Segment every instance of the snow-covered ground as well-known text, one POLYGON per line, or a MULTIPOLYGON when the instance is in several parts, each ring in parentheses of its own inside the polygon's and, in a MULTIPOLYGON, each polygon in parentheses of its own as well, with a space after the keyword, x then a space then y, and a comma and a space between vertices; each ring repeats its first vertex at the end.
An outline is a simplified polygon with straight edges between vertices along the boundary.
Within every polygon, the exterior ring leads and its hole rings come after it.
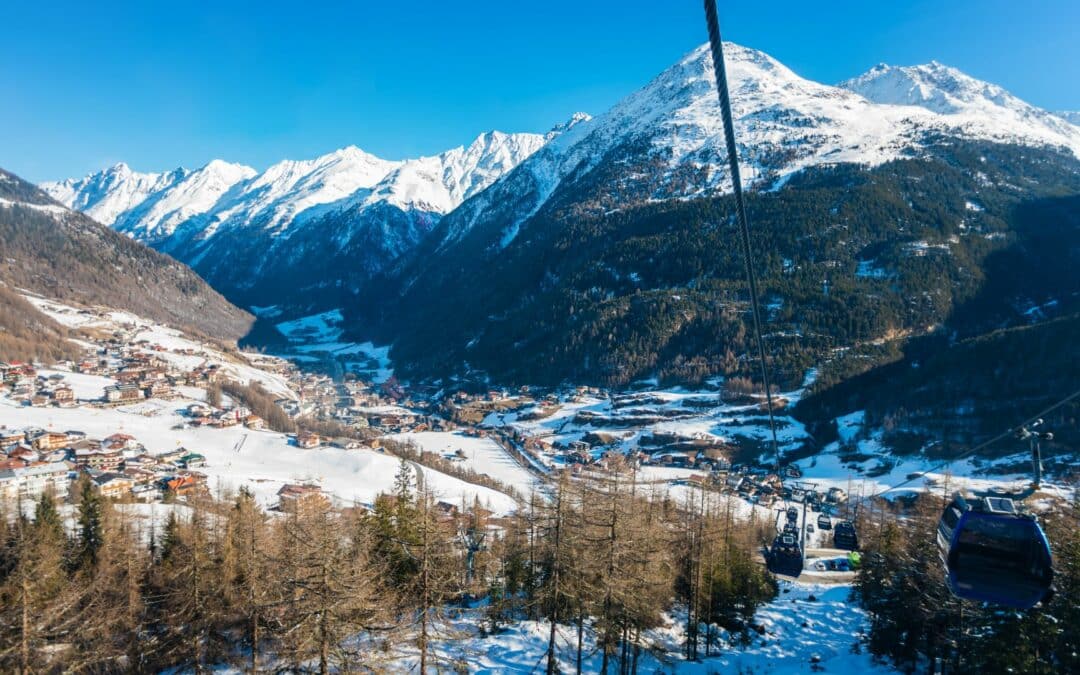
POLYGON ((103 397, 105 387, 115 384, 115 380, 107 377, 47 369, 39 369, 37 375, 47 377, 58 375, 63 378, 63 383, 71 387, 77 400, 95 400, 103 397))
MULTIPOLYGON (((648 452, 654 448, 640 444, 656 434, 672 434, 682 439, 741 445, 755 442, 763 454, 758 458, 771 461, 766 455, 771 439, 767 417, 757 405, 721 404, 716 387, 690 390, 684 388, 650 389, 614 393, 608 396, 567 396, 555 406, 540 402, 515 410, 490 413, 483 422, 488 427, 510 427, 527 436, 564 446, 591 433, 614 440, 609 446, 625 452, 638 449, 648 452)), ((1017 488, 1031 479, 1028 474, 987 474, 998 464, 1013 464, 1027 457, 1023 450, 994 462, 970 458, 944 467, 919 455, 899 458, 883 443, 881 430, 864 430, 864 413, 860 411, 837 418, 840 441, 824 447, 819 453, 796 462, 806 481, 814 481, 822 490, 838 486, 855 498, 881 494, 894 496, 913 491, 936 491, 964 489, 985 490, 994 487, 1017 488), (898 490, 889 489, 904 482, 898 490)), ((810 438, 803 425, 788 414, 815 377, 815 371, 809 371, 800 389, 780 394, 788 406, 776 415, 777 435, 782 453, 799 449, 810 438)), ((646 465, 639 475, 652 485, 668 480, 672 498, 684 499, 698 488, 686 484, 686 479, 702 470, 646 465)), ((564 465, 563 452, 536 452, 536 457, 551 468, 564 465)), ((1045 491, 1068 499, 1069 489, 1050 484, 1045 491)))
MULTIPOLYGON (((8 398, 0 398, 0 424, 18 428, 30 426, 59 430, 77 429, 99 439, 120 431, 132 435, 153 454, 184 447, 205 456, 208 464, 198 470, 208 475, 210 489, 236 489, 245 484, 265 506, 275 504, 277 491, 284 483, 315 481, 340 504, 372 504, 378 494, 391 491, 400 462, 397 458, 372 450, 347 450, 328 447, 302 449, 293 445, 287 436, 269 431, 253 431, 242 427, 216 428, 182 428, 186 418, 179 413, 191 401, 183 400, 167 401, 152 399, 121 408, 33 408, 18 406, 8 398)), ((425 468, 422 473, 425 481, 439 499, 455 503, 472 502, 475 498, 499 515, 515 510, 516 502, 507 495, 425 468)))
POLYGON ((280 356, 301 363, 308 363, 323 359, 336 360, 344 370, 354 372, 376 383, 384 382, 394 374, 389 357, 389 346, 377 346, 370 342, 356 343, 343 340, 343 316, 340 310, 335 309, 321 313, 279 323, 275 326, 289 340, 289 346, 279 352, 280 356))
MULTIPOLYGON (((859 644, 859 635, 868 627, 865 612, 849 599, 851 588, 845 584, 826 586, 782 581, 780 595, 758 611, 754 620, 766 630, 763 635, 754 634, 747 646, 737 644, 721 631, 720 654, 691 663, 682 655, 685 624, 677 616, 668 616, 664 626, 645 632, 643 639, 650 649, 641 651, 639 672, 683 674, 745 673, 778 675, 815 672, 876 674, 896 672, 887 666, 876 664, 859 644)), ((460 610, 449 617, 434 646, 445 670, 459 663, 471 673, 532 673, 544 671, 550 623, 523 621, 511 624, 500 632, 482 637, 475 626, 482 618, 481 610, 460 610)), ((556 646, 562 672, 574 672, 577 634, 572 626, 560 626, 557 631, 556 646)), ((598 672, 602 661, 592 624, 585 630, 583 671, 598 672)), ((401 657, 386 665, 390 672, 415 672, 418 664, 415 651, 403 646, 401 657)))
MULTIPOLYGON (((1019 490, 1032 481, 1030 473, 986 475, 997 465, 1013 465, 1027 461, 1027 451, 1019 447, 1017 453, 992 461, 971 458, 941 466, 940 461, 932 461, 920 456, 899 458, 893 455, 882 443, 881 429, 864 430, 864 411, 859 411, 837 418, 840 441, 827 445, 818 455, 798 461, 805 480, 812 480, 822 488, 840 487, 856 498, 880 495, 891 498, 914 492, 937 492, 943 495, 964 489, 981 491, 997 488, 1019 490), (871 457, 864 461, 844 461, 841 457, 842 444, 853 448, 858 454, 871 457)), ((1072 488, 1044 482, 1043 492, 1067 499, 1072 495, 1072 488)))
POLYGON ((456 459, 466 466, 479 473, 486 474, 503 483, 515 487, 521 494, 526 495, 540 486, 538 478, 515 460, 494 440, 469 436, 459 432, 420 432, 399 434, 389 437, 403 443, 413 443, 423 450, 442 455, 449 459, 456 459), (457 454, 460 449, 461 455, 457 454))
MULTIPOLYGON (((244 383, 257 382, 274 395, 283 398, 296 398, 284 377, 253 366, 251 360, 264 357, 255 354, 250 357, 242 352, 235 354, 227 353, 216 347, 190 338, 179 331, 127 312, 98 309, 81 309, 27 294, 25 298, 44 313, 63 325, 73 328, 111 332, 123 329, 133 329, 132 344, 145 339, 151 347, 157 346, 163 349, 154 352, 157 356, 183 370, 189 370, 198 366, 216 364, 230 378, 244 383)), ((76 378, 72 382, 80 381, 86 392, 98 385, 88 380, 76 378)), ((83 397, 76 391, 77 397, 83 397)))

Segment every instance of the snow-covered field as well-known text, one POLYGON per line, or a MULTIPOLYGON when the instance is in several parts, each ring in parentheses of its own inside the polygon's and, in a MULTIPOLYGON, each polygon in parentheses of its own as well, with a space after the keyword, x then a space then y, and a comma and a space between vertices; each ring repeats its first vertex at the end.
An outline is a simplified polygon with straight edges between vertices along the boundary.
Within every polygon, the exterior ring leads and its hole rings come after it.
POLYGON ((457 458, 464 465, 480 473, 486 474, 503 483, 512 486, 525 496, 541 485, 537 477, 518 463, 494 440, 469 436, 459 432, 420 432, 399 434, 389 437, 403 443, 413 443, 423 450, 442 455, 449 459, 457 458), (457 456, 459 449, 462 454, 457 456))
POLYGON ((72 388, 76 399, 83 400, 91 400, 103 398, 105 387, 115 384, 115 380, 107 377, 47 369, 39 369, 37 375, 47 377, 58 375, 63 377, 63 383, 72 388))
MULTIPOLYGON (((743 673, 780 675, 812 672, 876 674, 896 672, 875 662, 859 645, 859 635, 866 629, 866 614, 850 600, 850 585, 794 584, 782 580, 779 597, 759 610, 755 621, 766 629, 763 635, 754 634, 748 645, 738 645, 721 631, 720 654, 694 662, 687 661, 682 653, 685 625, 678 617, 668 616, 666 625, 646 632, 642 637, 650 649, 641 651, 639 672, 680 674, 743 673)), ((544 671, 550 623, 523 621, 511 624, 498 633, 481 637, 474 626, 481 618, 481 610, 459 610, 447 620, 435 648, 446 671, 459 664, 472 674, 531 673, 544 671)), ((572 626, 560 626, 557 631, 556 647, 562 672, 574 672, 577 634, 572 626)), ((602 656, 596 647, 596 634, 590 624, 585 630, 583 671, 599 672, 602 656)), ((416 652, 402 647, 402 656, 387 665, 390 672, 416 672, 417 664, 416 652)))
MULTIPOLYGON (((127 312, 93 309, 80 309, 28 294, 24 297, 41 311, 63 325, 73 328, 111 332, 123 329, 133 329, 132 343, 146 340, 151 347, 156 346, 163 348, 154 354, 183 370, 188 370, 204 364, 217 364, 229 378, 245 383, 258 382, 268 391, 278 397, 296 398, 284 377, 253 366, 250 360, 262 358, 258 355, 229 354, 213 346, 189 338, 181 332, 127 312)), ((70 383, 81 382, 86 392, 98 384, 75 376, 70 383)), ((75 395, 82 397, 77 390, 75 395)))
POLYGON ((377 346, 370 342, 356 343, 343 340, 343 316, 340 310, 336 309, 325 312, 279 323, 275 326, 289 341, 289 347, 279 353, 280 356, 300 362, 311 362, 323 359, 337 360, 345 370, 354 372, 377 383, 384 382, 394 374, 389 358, 389 346, 377 346))
MULTIPOLYGON (((32 408, 15 405, 9 398, 0 400, 0 425, 15 427, 35 426, 57 430, 77 429, 99 439, 120 431, 132 435, 153 454, 184 447, 205 456, 208 464, 198 470, 208 475, 210 489, 237 489, 244 484, 266 505, 276 504, 276 491, 287 482, 314 481, 343 505, 354 503, 371 504, 379 493, 391 491, 400 463, 397 458, 371 450, 347 450, 328 447, 302 449, 291 444, 287 436, 269 431, 253 431, 242 427, 216 428, 180 428, 186 419, 178 412, 190 402, 185 400, 166 401, 151 399, 135 405, 109 409, 88 408, 32 408)), ((425 468, 423 472, 424 480, 439 499, 455 503, 478 501, 500 515, 515 510, 515 501, 507 495, 425 468)))

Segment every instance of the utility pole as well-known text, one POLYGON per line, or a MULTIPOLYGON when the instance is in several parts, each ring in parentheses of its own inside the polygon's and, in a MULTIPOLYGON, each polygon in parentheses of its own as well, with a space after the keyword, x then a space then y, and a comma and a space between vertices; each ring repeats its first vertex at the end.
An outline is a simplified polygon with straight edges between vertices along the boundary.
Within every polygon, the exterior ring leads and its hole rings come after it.
POLYGON ((1041 485, 1043 470, 1040 441, 1043 440, 1052 440, 1054 437, 1051 432, 1037 430, 1043 424, 1043 420, 1040 418, 1028 426, 1024 426, 1019 429, 1016 436, 1021 440, 1028 439, 1031 456, 1033 475, 1032 491, 1040 489, 1041 485))

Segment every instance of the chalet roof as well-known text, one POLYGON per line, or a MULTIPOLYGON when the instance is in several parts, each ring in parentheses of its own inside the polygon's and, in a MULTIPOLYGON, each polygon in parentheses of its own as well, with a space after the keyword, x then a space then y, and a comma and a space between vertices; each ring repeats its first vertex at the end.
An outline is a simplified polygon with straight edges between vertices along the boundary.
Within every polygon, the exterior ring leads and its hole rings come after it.
POLYGON ((40 463, 18 468, 0 470, 0 480, 26 477, 67 473, 73 470, 69 462, 52 462, 50 463, 40 463))
POLYGON ((118 480, 123 481, 130 482, 131 478, 118 473, 110 472, 105 472, 93 477, 92 479, 95 484, 99 486, 103 486, 118 480))
POLYGON ((307 484, 286 484, 281 487, 277 493, 280 498, 296 498, 316 494, 321 494, 322 490, 319 486, 307 484))

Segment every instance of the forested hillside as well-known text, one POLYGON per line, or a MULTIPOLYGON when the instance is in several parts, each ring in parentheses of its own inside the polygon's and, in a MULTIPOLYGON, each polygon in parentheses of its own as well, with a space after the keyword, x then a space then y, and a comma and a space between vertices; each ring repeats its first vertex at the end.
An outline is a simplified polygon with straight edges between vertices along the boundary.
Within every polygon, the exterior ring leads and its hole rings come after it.
POLYGON ((7 286, 0 285, 0 360, 13 361, 38 361, 53 362, 67 358, 73 358, 79 354, 78 348, 68 340, 68 330, 38 310, 30 303, 7 286))
POLYGON ((246 332, 251 323, 251 316, 228 302, 184 265, 58 204, 34 186, 0 169, 0 279, 12 289, 23 289, 55 299, 122 309, 179 327, 192 328, 219 339, 237 339, 246 332))
MULTIPOLYGON (((810 366, 822 364, 819 389, 900 356, 906 338, 940 330, 962 336, 1065 314, 1077 306, 1080 285, 1075 274, 1080 240, 1075 223, 1075 200, 1080 191, 1080 165, 1071 154, 1002 145, 942 140, 929 156, 892 162, 871 170, 852 165, 812 168, 794 177, 780 190, 750 194, 753 247, 767 311, 767 349, 783 385, 797 384, 810 366)), ((597 209, 617 167, 601 162, 597 169, 570 194, 556 193, 506 248, 497 247, 498 232, 476 228, 457 244, 431 254, 384 283, 352 317, 378 319, 398 365, 410 374, 429 375, 463 370, 466 364, 505 381, 554 383, 565 380, 621 385, 656 374, 663 381, 696 382, 712 374, 746 374, 748 299, 730 197, 664 202, 617 209, 597 209)))

